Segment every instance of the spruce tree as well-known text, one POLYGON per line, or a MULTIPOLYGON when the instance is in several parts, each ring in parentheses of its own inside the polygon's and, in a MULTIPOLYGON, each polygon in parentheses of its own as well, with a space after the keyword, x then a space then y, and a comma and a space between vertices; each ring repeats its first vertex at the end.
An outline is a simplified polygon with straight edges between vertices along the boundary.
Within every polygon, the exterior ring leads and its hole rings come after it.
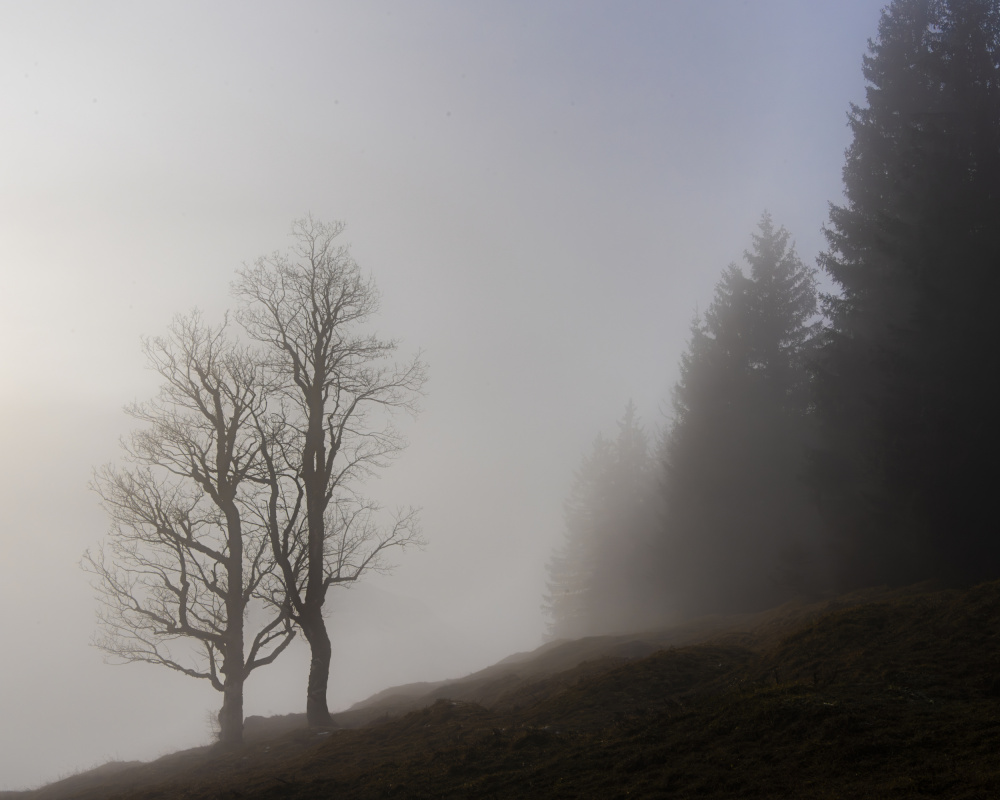
POLYGON ((590 594, 591 580, 595 571, 599 540, 605 523, 604 513, 606 484, 612 463, 610 442, 600 435, 594 441, 590 454, 584 458, 575 474, 570 494, 564 505, 564 521, 563 540, 552 556, 547 566, 549 576, 543 609, 549 618, 549 638, 580 638, 592 631, 590 612, 591 599, 590 594))
POLYGON ((821 560, 821 526, 801 478, 804 450, 810 435, 808 384, 805 362, 815 329, 816 299, 814 272, 798 259, 785 228, 777 228, 765 213, 745 257, 749 274, 733 264, 724 272, 703 320, 694 322, 689 350, 682 359, 680 380, 674 394, 675 418, 661 455, 665 465, 666 521, 663 544, 668 601, 673 611, 684 616, 711 611, 734 611, 770 605, 808 587, 819 588, 818 571, 821 560))
POLYGON ((1000 572, 1000 544, 994 532, 992 498, 1000 433, 994 408, 1000 387, 1000 339, 994 330, 993 309, 1000 272, 1000 4, 996 0, 895 0, 885 11, 862 68, 868 84, 866 107, 852 107, 849 117, 853 138, 844 169, 845 204, 831 207, 827 250, 819 262, 840 289, 824 303, 831 323, 815 365, 818 409, 824 425, 826 445, 815 454, 813 475, 825 507, 838 521, 842 577, 846 583, 901 582, 937 574, 967 578, 993 576, 1000 572))
POLYGON ((640 627, 649 621, 653 605, 646 593, 650 585, 647 574, 650 540, 654 531, 657 497, 653 487, 648 438, 641 425, 634 405, 630 401, 618 426, 618 434, 614 441, 598 436, 588 457, 583 460, 565 507, 564 539, 548 564, 549 579, 544 608, 550 618, 550 637, 555 638, 574 638, 591 634, 621 632, 640 627))

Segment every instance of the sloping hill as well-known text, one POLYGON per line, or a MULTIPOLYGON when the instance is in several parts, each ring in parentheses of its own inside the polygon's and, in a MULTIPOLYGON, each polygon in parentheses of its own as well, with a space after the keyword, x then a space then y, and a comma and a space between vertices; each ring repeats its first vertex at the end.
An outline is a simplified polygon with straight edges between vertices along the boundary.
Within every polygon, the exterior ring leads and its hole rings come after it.
POLYGON ((188 798, 565 797, 933 797, 964 798, 1000 796, 1000 582, 961 591, 930 591, 926 586, 898 592, 870 592, 812 606, 794 605, 747 617, 712 620, 638 636, 605 637, 550 644, 531 654, 521 654, 459 681, 403 687, 381 693, 340 716, 342 725, 391 716, 355 729, 313 732, 287 718, 251 724, 252 740, 238 753, 216 753, 210 747, 178 753, 148 764, 87 773, 13 798, 188 798), (409 705, 422 706, 399 717, 391 714, 409 705))
MULTIPOLYGON (((804 621, 835 609, 870 602, 877 597, 888 597, 892 594, 884 590, 870 590, 819 603, 790 603, 773 610, 754 614, 708 617, 667 628, 613 636, 598 636, 550 642, 533 651, 514 654, 487 668, 460 679, 433 683, 417 683, 387 689, 334 716, 337 727, 354 728, 427 706, 439 699, 450 699, 492 705, 502 696, 525 684, 572 670, 585 662, 593 662, 588 669, 596 672, 626 661, 647 656, 659 650, 684 646, 712 640, 762 644, 774 637, 793 630, 804 621)), ((304 716, 298 715, 297 720, 304 725, 304 716)), ((255 729, 259 723, 255 720, 249 724, 255 729)))

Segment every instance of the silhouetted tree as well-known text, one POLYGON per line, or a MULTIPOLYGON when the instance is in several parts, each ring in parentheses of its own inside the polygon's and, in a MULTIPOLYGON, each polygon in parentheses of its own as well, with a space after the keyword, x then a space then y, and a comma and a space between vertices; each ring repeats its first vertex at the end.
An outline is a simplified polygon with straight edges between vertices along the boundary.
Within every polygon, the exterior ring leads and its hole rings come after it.
POLYGON ((331 585, 355 582, 365 570, 381 568, 385 550, 420 543, 415 511, 401 511, 385 526, 378 524, 378 505, 358 495, 360 480, 386 465, 405 443, 391 424, 391 411, 412 410, 425 381, 425 368, 419 356, 401 364, 390 362, 398 344, 363 331, 363 326, 378 308, 378 294, 372 281, 365 278, 345 247, 336 242, 343 229, 342 223, 323 224, 308 217, 293 224, 294 245, 288 253, 263 258, 241 271, 233 290, 242 304, 238 316, 249 336, 264 346, 266 362, 280 385, 280 398, 258 422, 269 497, 261 512, 282 586, 274 601, 285 606, 310 644, 311 658, 307 690, 307 718, 311 725, 330 725, 327 695, 332 648, 322 611, 331 585))
POLYGON ((582 461, 565 507, 564 539, 548 563, 549 580, 544 609, 550 618, 549 633, 551 638, 571 638, 601 633, 619 632, 638 627, 647 622, 652 608, 646 593, 650 586, 647 574, 650 541, 655 529, 658 495, 653 489, 653 472, 647 437, 639 421, 634 404, 630 402, 618 426, 618 435, 613 442, 598 435, 590 454, 582 461))
POLYGON ((829 515, 837 520, 843 579, 846 583, 901 582, 933 574, 972 577, 994 576, 1000 572, 1000 540, 995 533, 993 502, 1000 434, 994 403, 1000 389, 1000 339, 994 329, 994 305, 1000 281, 1000 4, 994 0, 895 0, 884 11, 876 37, 862 66, 868 85, 866 107, 852 106, 849 118, 853 136, 843 173, 846 203, 831 208, 827 237, 829 248, 819 261, 841 291, 825 299, 831 325, 816 363, 818 409, 824 425, 826 446, 816 451, 813 476, 829 515))
POLYGON ((772 604, 809 585, 817 589, 821 531, 800 475, 810 433, 808 378, 805 362, 815 330, 816 300, 814 273, 797 258, 785 228, 776 229, 766 213, 745 256, 750 275, 733 264, 724 272, 704 319, 693 324, 690 345, 681 362, 681 378, 674 392, 675 419, 660 454, 665 467, 666 521, 661 549, 671 610, 686 615, 710 611, 733 611, 772 604))
POLYGON ((167 337, 143 342, 148 363, 164 380, 158 399, 128 407, 128 414, 145 425, 123 443, 128 466, 98 469, 93 483, 113 524, 105 547, 84 557, 83 566, 97 578, 103 632, 95 643, 116 660, 158 664, 210 682, 224 697, 219 719, 220 743, 229 746, 242 742, 244 682, 251 671, 274 661, 294 635, 285 604, 273 604, 247 646, 244 622, 253 600, 270 578, 271 562, 266 531, 249 520, 246 513, 258 491, 254 479, 262 468, 254 418, 264 411, 271 387, 253 354, 227 340, 225 327, 206 327, 198 314, 176 318, 167 337))

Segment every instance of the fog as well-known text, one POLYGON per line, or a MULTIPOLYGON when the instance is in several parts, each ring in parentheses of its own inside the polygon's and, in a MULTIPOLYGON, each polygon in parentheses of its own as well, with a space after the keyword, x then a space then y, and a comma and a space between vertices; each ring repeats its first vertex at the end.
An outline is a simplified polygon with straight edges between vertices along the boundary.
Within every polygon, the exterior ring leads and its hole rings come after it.
MULTIPOLYGON (((561 537, 563 505, 577 465, 598 431, 609 431, 631 398, 650 430, 663 425, 694 310, 706 307, 723 267, 739 259, 764 208, 792 233, 804 262, 816 259, 829 202, 839 201, 848 104, 864 100, 860 63, 882 3, 698 2, 667 3, 320 3, 246 4, 12 3, 0 12, 3 153, 0 189, 0 448, 0 634, 0 789, 28 787, 107 760, 144 758, 207 742, 220 697, 203 682, 147 665, 108 666, 93 646, 96 602, 79 559, 103 537, 108 522, 87 486, 92 468, 117 458, 119 437, 131 427, 121 406, 153 395, 158 384, 140 356, 140 336, 162 334, 173 315, 197 306, 216 322, 231 303, 228 287, 240 265, 287 246, 290 222, 306 214, 345 221, 354 257, 376 279, 383 298, 376 330, 401 340, 403 354, 422 348, 431 373, 421 415, 401 423, 410 447, 370 490, 389 504, 420 506, 427 548, 398 557, 395 572, 332 594, 327 610, 334 651, 330 706, 337 710, 392 684, 457 676, 542 643, 546 561, 561 537)), ((255 673, 247 684, 247 714, 302 712, 307 652, 298 642, 273 666, 255 673)))

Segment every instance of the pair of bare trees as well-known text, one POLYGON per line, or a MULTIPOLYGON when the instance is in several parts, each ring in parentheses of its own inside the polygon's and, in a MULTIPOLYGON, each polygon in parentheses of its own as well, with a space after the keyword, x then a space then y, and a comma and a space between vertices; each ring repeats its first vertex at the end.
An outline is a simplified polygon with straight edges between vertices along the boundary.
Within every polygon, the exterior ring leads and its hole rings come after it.
POLYGON ((362 480, 391 461, 404 444, 391 422, 395 410, 413 411, 427 376, 419 355, 404 363, 392 361, 398 344, 366 332, 363 327, 378 308, 378 292, 337 239, 344 227, 307 218, 293 224, 294 244, 287 253, 262 258, 237 274, 235 324, 207 325, 197 312, 175 320, 167 336, 143 342, 148 363, 164 380, 158 398, 126 409, 143 426, 124 442, 125 466, 98 469, 93 483, 113 524, 103 549, 84 555, 83 567, 96 576, 103 633, 96 643, 118 662, 153 662, 208 681, 223 694, 219 742, 228 746, 242 741, 243 687, 249 672, 273 662, 300 629, 311 647, 306 713, 312 726, 331 722, 326 699, 332 649, 322 612, 330 586, 356 581, 365 571, 383 569, 385 551, 421 543, 415 511, 404 509, 385 521, 379 505, 359 494, 362 480))

